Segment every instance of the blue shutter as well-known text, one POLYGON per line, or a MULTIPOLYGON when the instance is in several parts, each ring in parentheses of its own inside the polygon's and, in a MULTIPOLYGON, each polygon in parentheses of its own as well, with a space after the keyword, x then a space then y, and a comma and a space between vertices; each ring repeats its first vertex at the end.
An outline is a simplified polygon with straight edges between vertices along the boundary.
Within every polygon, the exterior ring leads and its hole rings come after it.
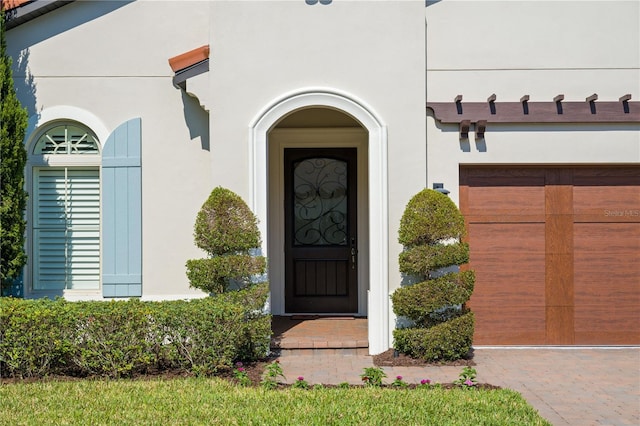
POLYGON ((103 223, 102 231, 103 253, 102 281, 104 297, 138 297, 142 295, 142 236, 141 175, 141 118, 134 118, 120 125, 109 137, 104 145, 102 153, 102 177, 103 223))

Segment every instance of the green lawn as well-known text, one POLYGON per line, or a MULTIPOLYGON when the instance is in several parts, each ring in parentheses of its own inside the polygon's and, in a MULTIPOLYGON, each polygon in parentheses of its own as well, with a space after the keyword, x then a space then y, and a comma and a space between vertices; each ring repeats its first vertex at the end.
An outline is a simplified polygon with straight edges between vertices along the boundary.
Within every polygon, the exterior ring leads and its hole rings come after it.
POLYGON ((403 390, 367 388, 301 390, 297 389, 267 390, 260 388, 242 388, 220 379, 187 378, 167 380, 103 380, 49 381, 0 385, 0 425, 64 425, 71 424, 94 425, 116 424, 167 425, 198 425, 202 424, 241 425, 507 425, 550 425, 516 392, 504 389, 487 391, 455 389, 425 389, 403 390))

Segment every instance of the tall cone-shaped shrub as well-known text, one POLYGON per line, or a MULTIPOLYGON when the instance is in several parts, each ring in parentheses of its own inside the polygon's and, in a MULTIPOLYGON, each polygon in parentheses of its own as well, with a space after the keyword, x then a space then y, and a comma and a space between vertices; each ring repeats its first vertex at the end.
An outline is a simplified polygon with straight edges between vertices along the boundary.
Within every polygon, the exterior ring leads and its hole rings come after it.
POLYGON ((394 349, 411 356, 431 361, 453 360, 465 357, 471 348, 474 326, 473 313, 463 306, 471 296, 475 281, 474 273, 470 270, 460 272, 458 266, 468 262, 469 246, 461 240, 465 233, 464 219, 456 205, 445 195, 433 190, 425 189, 413 197, 409 202, 402 217, 399 232, 399 242, 406 248, 399 256, 400 271, 409 276, 417 277, 417 283, 397 289, 392 295, 393 309, 396 315, 409 319, 412 325, 394 330, 394 349))
POLYGON ((266 259, 261 256, 255 256, 251 254, 252 250, 260 247, 261 240, 256 217, 246 204, 238 195, 227 189, 217 186, 203 205, 197 216, 194 228, 195 244, 210 256, 204 259, 192 259, 187 261, 187 274, 191 286, 215 294, 222 293, 232 288, 241 288, 246 287, 252 283, 252 278, 265 273, 266 267, 266 259))
POLYGON ((0 251, 1 255, 0 270, 0 296, 2 288, 8 289, 15 279, 19 277, 27 260, 24 244, 26 221, 24 217, 27 195, 24 189, 24 172, 27 156, 23 142, 27 125, 28 116, 27 111, 20 103, 16 94, 11 66, 12 62, 6 51, 4 8, 0 8, 0 164, 0 251))

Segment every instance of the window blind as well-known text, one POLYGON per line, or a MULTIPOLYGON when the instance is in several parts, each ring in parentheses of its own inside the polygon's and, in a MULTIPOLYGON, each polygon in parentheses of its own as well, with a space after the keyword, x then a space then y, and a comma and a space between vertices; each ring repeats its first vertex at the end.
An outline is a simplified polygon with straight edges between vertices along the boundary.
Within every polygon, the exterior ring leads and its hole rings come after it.
POLYGON ((34 290, 85 289, 98 289, 100 281, 100 181, 98 168, 79 169, 65 167, 36 169, 34 189, 34 290))

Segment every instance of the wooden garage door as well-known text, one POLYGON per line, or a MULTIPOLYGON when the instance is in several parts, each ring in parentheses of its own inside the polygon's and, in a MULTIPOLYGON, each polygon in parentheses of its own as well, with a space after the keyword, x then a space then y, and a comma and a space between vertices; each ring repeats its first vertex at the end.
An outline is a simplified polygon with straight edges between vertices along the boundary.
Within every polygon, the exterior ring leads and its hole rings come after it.
POLYGON ((476 313, 474 345, 589 345, 640 344, 640 167, 472 167, 460 168, 460 208, 466 220, 471 251, 469 267, 476 271, 476 288, 468 306, 476 313))

